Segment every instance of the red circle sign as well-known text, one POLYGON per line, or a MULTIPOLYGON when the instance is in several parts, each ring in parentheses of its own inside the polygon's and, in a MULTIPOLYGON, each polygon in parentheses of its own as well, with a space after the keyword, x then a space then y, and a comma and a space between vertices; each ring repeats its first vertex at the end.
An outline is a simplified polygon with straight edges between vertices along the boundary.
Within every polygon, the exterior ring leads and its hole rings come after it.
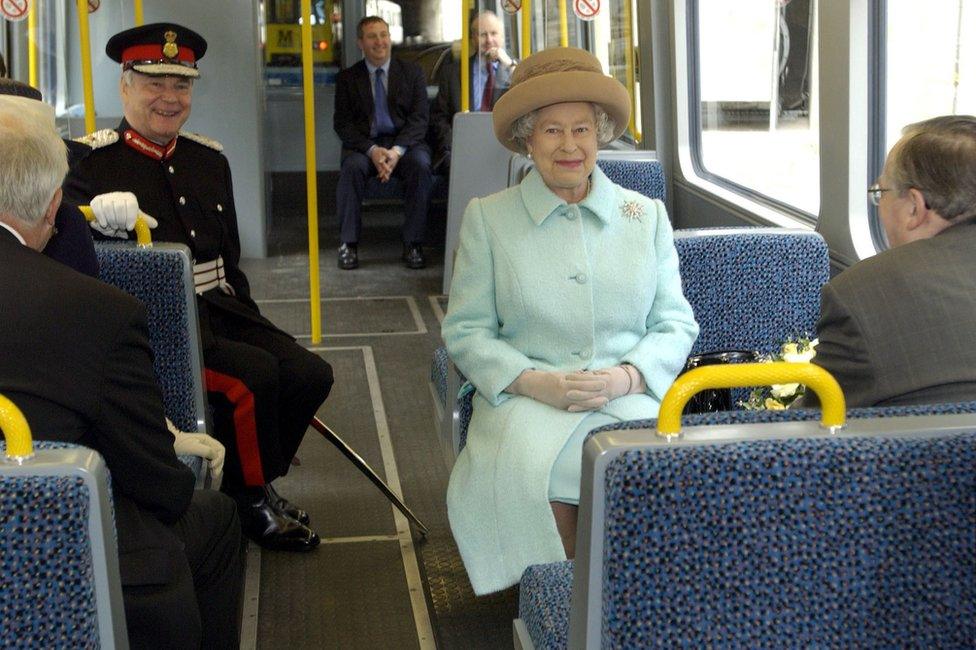
POLYGON ((601 0, 573 0, 574 12, 579 19, 587 21, 592 20, 599 14, 601 6, 601 0))
POLYGON ((508 14, 513 15, 517 13, 521 10, 522 0, 504 0, 503 5, 503 11, 508 14))
POLYGON ((88 13, 93 13, 99 9, 100 5, 100 0, 87 0, 88 8, 88 13))
POLYGON ((11 21, 18 21, 23 19, 27 16, 29 0, 0 0, 0 14, 4 18, 11 21))

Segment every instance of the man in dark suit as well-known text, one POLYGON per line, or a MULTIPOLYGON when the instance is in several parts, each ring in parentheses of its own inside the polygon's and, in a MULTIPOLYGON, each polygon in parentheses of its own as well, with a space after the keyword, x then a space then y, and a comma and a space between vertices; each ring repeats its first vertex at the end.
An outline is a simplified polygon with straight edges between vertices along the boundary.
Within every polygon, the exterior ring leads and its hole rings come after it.
POLYGON ((425 74, 416 64, 391 58, 391 42, 387 23, 379 17, 369 15, 360 21, 357 28, 358 44, 366 58, 341 71, 337 77, 334 128, 343 144, 340 178, 337 189, 337 208, 340 226, 339 268, 346 270, 358 268, 358 247, 361 231, 361 205, 367 180, 375 175, 384 183, 396 176, 404 185, 403 261, 408 268, 419 269, 426 265, 423 249, 432 180, 430 152, 425 140, 428 124, 428 108, 425 74))
POLYGON ((95 215, 96 238, 129 238, 140 209, 152 217, 153 239, 186 244, 193 257, 208 398, 214 413, 214 435, 227 449, 223 489, 237 501, 244 532, 267 549, 303 552, 315 549, 321 540, 309 525, 309 514, 278 495, 270 483, 287 472, 311 420, 329 393, 333 383, 332 367, 262 316, 249 291, 249 283, 239 264, 241 254, 230 167, 219 142, 181 130, 190 115, 194 81, 200 75, 196 62, 206 54, 207 43, 198 33, 174 23, 156 23, 130 29, 113 36, 106 45, 106 55, 122 64, 120 87, 124 118, 118 129, 104 129, 83 139, 94 150, 71 170, 65 182, 65 196, 78 205, 90 204, 95 215))
POLYGON ((51 237, 62 193, 60 188, 67 166, 65 147, 50 122, 0 103, 0 299, 5 315, 0 322, 0 390, 22 409, 37 439, 68 441, 89 447, 102 454, 111 473, 123 598, 131 647, 238 648, 237 614, 241 585, 240 525, 233 500, 218 492, 194 490, 194 476, 174 455, 174 437, 166 429, 161 394, 154 375, 145 311, 140 301, 39 254, 51 237))
MULTIPOLYGON (((945 116, 910 125, 890 152, 878 182, 867 191, 878 212, 891 248, 844 271, 823 287, 815 363, 830 371, 841 385, 849 406, 883 406, 976 400, 976 255, 976 116, 945 116)), ((815 403, 815 397, 805 397, 803 405, 815 403)))
MULTIPOLYGON (((98 278, 98 264, 89 228, 84 217, 77 207, 63 201, 56 216, 54 233, 44 250, 44 254, 80 272, 98 278)), ((19 105, 21 109, 27 111, 47 113, 53 125, 55 116, 52 108, 43 103, 41 92, 26 84, 15 80, 4 78, 0 74, 0 95, 11 105, 19 105)), ((67 140, 69 166, 86 155, 89 150, 87 146, 67 140)))
MULTIPOLYGON (((510 85, 511 77, 517 63, 505 50, 504 26, 493 11, 486 10, 478 14, 471 23, 471 39, 478 49, 470 58, 470 111, 491 111, 497 101, 510 85)), ((439 68, 437 75, 438 94, 431 111, 431 124, 435 142, 434 168, 448 172, 450 167, 452 139, 452 123, 454 114, 461 111, 461 94, 460 61, 453 56, 439 68)))

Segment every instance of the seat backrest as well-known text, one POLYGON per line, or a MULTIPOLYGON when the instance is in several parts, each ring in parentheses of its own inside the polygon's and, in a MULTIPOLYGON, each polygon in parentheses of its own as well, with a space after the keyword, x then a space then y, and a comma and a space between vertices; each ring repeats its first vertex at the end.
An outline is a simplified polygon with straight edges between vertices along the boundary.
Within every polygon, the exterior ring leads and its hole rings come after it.
MULTIPOLYGON (((108 471, 100 455, 89 449, 64 443, 34 442, 34 457, 19 463, 0 461, 0 551, 3 588, 0 592, 0 646, 29 648, 128 648, 108 471)), ((0 454, 6 454, 6 446, 0 439, 0 454)))
POLYGON ((773 228, 678 229, 674 234, 684 294, 692 307, 700 327, 700 333, 692 348, 692 355, 727 350, 777 351, 785 341, 814 333, 820 306, 820 288, 829 280, 829 254, 827 244, 819 234, 808 230, 773 228))
POLYGON ((142 301, 146 306, 155 373, 161 387, 166 415, 183 432, 207 432, 207 405, 203 379, 202 352, 190 253, 186 246, 179 244, 158 243, 149 248, 140 248, 129 245, 109 244, 96 244, 101 280, 117 287, 142 301))
MULTIPOLYGON (((666 200, 666 185, 663 168, 654 151, 636 150, 632 151, 600 150, 597 155, 597 164, 610 180, 625 188, 638 192, 649 198, 662 200, 666 200)), ((513 154, 509 164, 509 186, 514 186, 521 182, 534 166, 532 160, 522 154, 513 154)))
POLYGON ((820 428, 815 410, 713 413, 687 417, 681 437, 667 441, 639 423, 624 423, 598 431, 585 444, 569 647, 795 647, 970 647, 976 637, 976 412, 976 402, 966 404, 850 410, 847 427, 834 435, 820 428), (719 428, 695 426, 698 422, 743 424, 719 428), (796 420, 789 425, 748 421, 796 420))

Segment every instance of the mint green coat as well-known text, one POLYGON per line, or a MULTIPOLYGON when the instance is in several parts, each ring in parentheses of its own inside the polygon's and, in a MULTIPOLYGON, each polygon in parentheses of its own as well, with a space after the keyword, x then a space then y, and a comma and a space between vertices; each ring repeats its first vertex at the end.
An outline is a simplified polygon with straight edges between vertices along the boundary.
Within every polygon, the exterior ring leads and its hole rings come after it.
POLYGON ((520 185, 470 203, 465 211, 446 318, 441 331, 452 359, 476 389, 467 442, 452 471, 447 495, 450 523, 476 595, 488 593, 516 584, 527 565, 566 559, 548 501, 548 480, 555 458, 586 413, 571 413, 503 390, 526 368, 562 371, 605 368, 627 362, 637 367, 647 383, 647 394, 627 396, 610 402, 602 411, 621 420, 655 417, 664 394, 682 367, 699 330, 690 307, 683 296, 671 228, 663 204, 616 185, 597 167, 593 171, 591 192, 581 203, 569 205, 550 191, 537 171, 532 171, 520 185))

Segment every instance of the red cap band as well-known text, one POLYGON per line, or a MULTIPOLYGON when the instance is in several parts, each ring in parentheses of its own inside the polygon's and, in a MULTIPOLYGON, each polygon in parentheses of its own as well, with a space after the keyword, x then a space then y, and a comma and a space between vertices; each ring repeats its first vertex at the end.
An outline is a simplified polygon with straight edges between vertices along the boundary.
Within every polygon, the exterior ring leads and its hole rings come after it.
POLYGON ((194 52, 191 48, 180 46, 176 57, 166 57, 163 53, 163 46, 154 44, 143 44, 129 47, 123 50, 121 57, 123 63, 134 61, 157 61, 163 63, 174 58, 182 62, 195 63, 195 56, 194 52))

